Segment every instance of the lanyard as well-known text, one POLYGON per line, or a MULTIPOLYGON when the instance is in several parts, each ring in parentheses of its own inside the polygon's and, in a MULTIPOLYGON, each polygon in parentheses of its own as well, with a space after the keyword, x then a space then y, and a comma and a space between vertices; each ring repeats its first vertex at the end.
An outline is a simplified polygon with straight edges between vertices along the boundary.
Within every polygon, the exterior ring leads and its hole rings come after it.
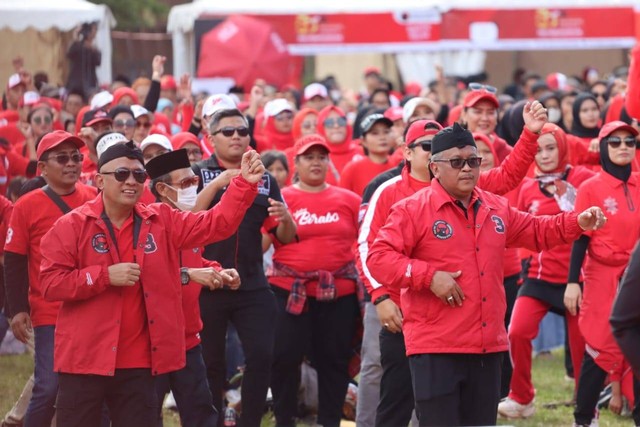
MULTIPOLYGON (((141 218, 133 211, 134 220, 133 241, 133 246, 134 262, 136 262, 136 250, 138 242, 141 225, 141 218)), ((101 217, 105 224, 108 230, 119 256, 119 251, 118 244, 114 229, 112 224, 110 220, 103 210, 101 217)))

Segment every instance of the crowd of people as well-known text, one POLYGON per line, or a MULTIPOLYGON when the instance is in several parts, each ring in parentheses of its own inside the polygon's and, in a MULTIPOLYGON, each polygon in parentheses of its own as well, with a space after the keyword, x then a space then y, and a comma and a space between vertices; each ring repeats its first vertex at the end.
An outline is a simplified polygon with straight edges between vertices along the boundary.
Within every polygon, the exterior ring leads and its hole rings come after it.
MULTIPOLYGON (((183 426, 260 426, 269 396, 276 426, 292 426, 311 411, 318 426, 339 426, 351 387, 357 377, 357 426, 495 425, 498 416, 511 419, 535 417, 537 396, 532 377, 532 343, 547 312, 564 316, 567 330, 567 374, 574 380, 574 426, 597 426, 599 398, 604 387, 610 387, 609 411, 630 413, 640 426, 640 397, 637 300, 640 227, 640 125, 640 49, 633 50, 629 67, 617 67, 605 75, 590 67, 580 77, 519 71, 502 93, 488 84, 447 75, 439 67, 437 79, 424 87, 411 81, 396 89, 375 66, 364 69, 362 90, 342 88, 332 76, 299 88, 273 86, 259 79, 252 88, 233 87, 227 94, 192 93, 190 77, 164 74, 165 57, 153 57, 150 78, 117 77, 109 87, 91 89, 94 84, 71 77, 65 89, 51 84, 43 72, 32 75, 19 60, 6 86, 0 111, 0 237, 4 238, 2 307, 12 333, 34 353, 34 372, 2 426, 162 426, 162 403, 171 391, 183 426), (312 399, 301 399, 300 388, 316 390, 312 399)), ((88 25, 84 39, 88 50, 94 30, 88 25)))

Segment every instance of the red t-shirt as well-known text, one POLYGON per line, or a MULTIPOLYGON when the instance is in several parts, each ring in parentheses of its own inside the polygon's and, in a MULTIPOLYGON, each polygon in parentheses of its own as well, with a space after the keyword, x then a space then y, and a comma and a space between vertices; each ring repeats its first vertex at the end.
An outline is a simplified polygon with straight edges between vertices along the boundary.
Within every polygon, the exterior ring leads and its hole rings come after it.
MULTIPOLYGON (((300 272, 306 272, 319 270, 334 271, 354 260, 353 246, 357 238, 360 197, 349 191, 329 184, 326 189, 318 193, 312 193, 300 190, 293 186, 282 189, 282 195, 297 226, 298 242, 282 245, 276 241, 273 260, 300 272)), ((335 278, 335 284, 338 297, 355 293, 355 284, 353 280, 335 278)), ((283 289, 290 290, 295 279, 290 277, 277 277, 269 275, 270 283, 283 289)), ((307 283, 306 291, 308 296, 316 297, 317 280, 307 283)))
MULTIPOLYGON (((64 214, 42 189, 37 189, 21 197, 15 204, 7 232, 5 251, 27 256, 29 269, 29 300, 31 311, 30 315, 33 326, 55 325, 60 305, 60 302, 49 302, 44 300, 41 288, 39 275, 41 259, 40 240, 51 228, 56 220, 64 214)), ((97 189, 81 184, 76 184, 76 190, 69 195, 61 196, 62 200, 73 209, 96 197, 97 189)))
POLYGON ((362 157, 347 163, 342 171, 340 179, 340 186, 352 191, 361 196, 364 192, 364 190, 371 180, 381 173, 386 171, 395 166, 387 162, 381 164, 373 162, 369 157, 362 157))

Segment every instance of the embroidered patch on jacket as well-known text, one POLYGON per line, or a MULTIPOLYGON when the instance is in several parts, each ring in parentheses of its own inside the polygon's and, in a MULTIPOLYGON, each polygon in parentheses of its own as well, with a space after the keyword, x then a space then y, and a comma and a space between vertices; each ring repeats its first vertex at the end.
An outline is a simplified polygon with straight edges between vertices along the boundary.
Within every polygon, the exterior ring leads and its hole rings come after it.
POLYGON ((492 215, 491 218, 495 225, 495 231, 500 234, 504 234, 505 230, 505 226, 504 222, 502 218, 496 215, 492 215))
POLYGON ((436 220, 433 225, 432 230, 435 237, 441 240, 445 240, 450 238, 453 234, 453 230, 450 224, 443 220, 436 220))
POLYGON ((144 248, 144 253, 148 254, 153 253, 157 250, 157 247, 153 234, 149 233, 147 236, 146 242, 144 248))
POLYGON ((95 235, 94 235, 92 239, 92 246, 93 248, 97 253, 104 254, 109 252, 109 244, 105 234, 103 233, 99 233, 95 235))
POLYGON ((603 205, 605 209, 608 214, 613 215, 617 214, 618 210, 618 204, 615 198, 614 198, 610 196, 604 200, 603 205))

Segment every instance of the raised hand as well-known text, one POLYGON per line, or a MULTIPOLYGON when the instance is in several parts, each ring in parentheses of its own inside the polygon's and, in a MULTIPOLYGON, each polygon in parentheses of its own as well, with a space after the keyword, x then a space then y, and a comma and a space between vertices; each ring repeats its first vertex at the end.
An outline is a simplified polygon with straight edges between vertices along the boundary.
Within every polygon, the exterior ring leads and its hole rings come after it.
POLYGON ((262 178, 265 171, 265 168, 258 154, 255 150, 251 150, 244 153, 242 158, 241 165, 241 173, 243 178, 247 181, 252 184, 257 184, 262 178))
POLYGON ((164 64, 166 61, 166 57, 164 56, 159 55, 155 55, 152 61, 152 79, 155 80, 159 80, 162 76, 164 73, 164 64))
POLYGON ((548 122, 547 113, 547 109, 538 101, 533 101, 526 104, 523 110, 523 118, 526 126, 531 132, 538 133, 542 130, 543 126, 548 122))

